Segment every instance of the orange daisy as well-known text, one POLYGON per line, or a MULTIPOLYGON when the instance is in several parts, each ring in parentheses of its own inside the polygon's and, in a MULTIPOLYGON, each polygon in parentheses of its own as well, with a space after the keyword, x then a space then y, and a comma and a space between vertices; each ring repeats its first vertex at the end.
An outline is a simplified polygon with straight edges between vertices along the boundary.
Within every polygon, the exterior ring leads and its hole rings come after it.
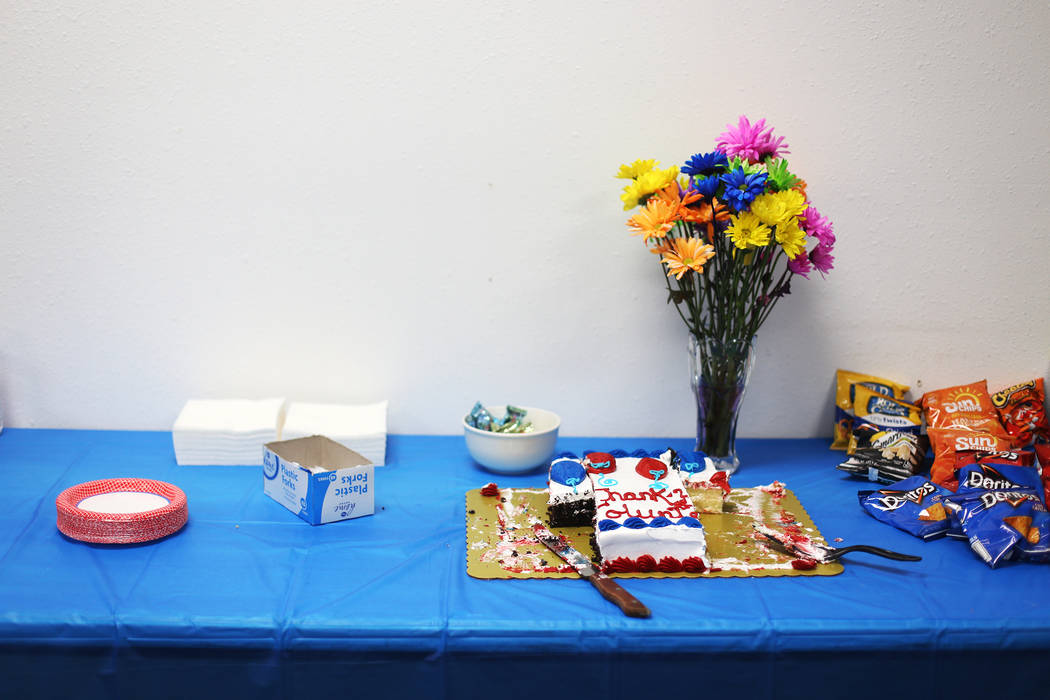
POLYGON ((672 250, 673 239, 664 238, 658 240, 657 244, 650 248, 649 249, 652 254, 663 255, 672 250))
POLYGON ((710 245, 706 244, 699 238, 692 237, 688 238, 673 239, 670 249, 662 258, 660 262, 668 266, 668 276, 674 275, 679 280, 687 271, 692 270, 699 273, 703 271, 704 264, 714 255, 714 248, 710 245))
POLYGON ((678 219, 678 208, 669 204, 664 199, 652 197, 648 200, 644 209, 630 218, 626 225, 633 230, 632 235, 643 235, 646 243, 655 238, 660 239, 666 237, 667 232, 671 230, 678 219))
POLYGON ((669 204, 677 209, 692 204, 702 196, 699 192, 687 190, 683 190, 678 183, 673 182, 658 192, 658 196, 669 204))
POLYGON ((697 206, 684 208, 681 213, 681 217, 683 221, 700 224, 706 224, 708 238, 709 242, 713 237, 715 221, 728 221, 731 217, 724 204, 719 203, 717 199, 713 199, 712 203, 702 202, 697 206))

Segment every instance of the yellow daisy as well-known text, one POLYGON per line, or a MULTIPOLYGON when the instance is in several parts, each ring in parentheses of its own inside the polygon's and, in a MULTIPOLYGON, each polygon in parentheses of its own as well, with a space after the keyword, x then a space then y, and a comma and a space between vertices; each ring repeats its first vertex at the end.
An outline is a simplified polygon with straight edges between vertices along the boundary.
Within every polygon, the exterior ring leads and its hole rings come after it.
POLYGON ((647 197, 649 193, 644 192, 642 188, 637 181, 632 181, 625 186, 620 198, 624 203, 624 212, 632 209, 640 204, 643 198, 647 197))
POLYGON ((702 239, 692 237, 674 239, 671 243, 671 249, 664 253, 660 262, 668 266, 668 276, 674 275, 679 281, 683 275, 690 270, 701 273, 707 260, 714 256, 714 250, 712 246, 704 243, 702 239))
POLYGON ((678 218, 678 206, 670 203, 660 197, 650 197, 643 210, 631 217, 626 225, 633 230, 631 235, 642 235, 647 245, 652 238, 664 238, 673 227, 674 223, 678 218))
POLYGON ((749 247, 759 247, 768 244, 772 231, 770 227, 762 222, 759 217, 750 212, 744 212, 732 217, 730 225, 726 230, 726 234, 738 249, 745 249, 749 247))
POLYGON ((624 211, 629 210, 640 204, 644 204, 650 196, 675 182, 678 172, 677 166, 673 166, 665 170, 654 169, 643 173, 625 186, 621 199, 624 203, 624 211))
POLYGON ((795 258, 801 253, 805 251, 806 241, 805 232, 798 226, 798 222, 796 218, 792 217, 787 223, 777 226, 775 236, 777 242, 783 247, 784 251, 789 258, 795 258))
POLYGON ((654 159, 648 159, 644 160, 640 159, 629 165, 625 164, 620 166, 618 173, 615 177, 623 179, 636 179, 641 175, 652 170, 658 162, 654 159))
POLYGON ((755 198, 749 208, 750 212, 757 216, 760 221, 769 226, 777 226, 789 220, 802 214, 806 207, 805 196, 797 190, 787 190, 779 192, 762 194, 755 198))

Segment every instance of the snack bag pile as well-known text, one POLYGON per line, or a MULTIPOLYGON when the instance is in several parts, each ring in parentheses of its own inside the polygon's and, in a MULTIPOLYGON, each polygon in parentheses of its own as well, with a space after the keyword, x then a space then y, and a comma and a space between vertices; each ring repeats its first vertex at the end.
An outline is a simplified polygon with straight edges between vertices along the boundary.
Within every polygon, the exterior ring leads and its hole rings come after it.
MULTIPOLYGON (((1050 513, 1046 510, 1050 491, 1050 422, 1047 417, 1043 379, 1037 379, 990 393, 985 380, 928 392, 919 401, 934 457, 929 480, 913 475, 878 491, 859 492, 860 506, 873 517, 927 540, 942 534, 967 540, 973 552, 993 569, 1007 561, 1050 562, 1050 513)), ((865 440, 863 421, 883 421, 872 429, 889 428, 882 416, 862 415, 860 406, 855 404, 852 430, 855 453, 850 459, 859 462, 874 437, 865 440)), ((894 404, 902 424, 894 429, 909 430, 912 416, 898 399, 894 404)), ((871 405, 889 412, 889 401, 885 398, 871 405)), ((869 473, 869 478, 889 476, 894 470, 884 469, 880 474, 869 473)))
POLYGON ((989 393, 986 380, 927 392, 922 398, 921 403, 934 456, 931 475, 933 481, 954 491, 958 485, 956 470, 962 465, 957 462, 962 454, 965 464, 965 453, 994 452, 1012 452, 1036 443, 1050 441, 1050 423, 1047 419, 1043 379, 1038 379, 1009 387, 993 394, 989 393))

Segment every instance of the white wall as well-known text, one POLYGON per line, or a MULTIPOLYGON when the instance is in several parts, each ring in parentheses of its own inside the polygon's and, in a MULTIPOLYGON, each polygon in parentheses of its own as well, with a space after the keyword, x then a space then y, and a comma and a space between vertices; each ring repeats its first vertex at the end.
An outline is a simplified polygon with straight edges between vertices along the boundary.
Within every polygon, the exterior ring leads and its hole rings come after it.
POLYGON ((836 268, 829 278, 801 282, 760 333, 757 364, 739 433, 746 436, 829 435, 833 373, 840 366, 937 388, 987 377, 993 388, 1047 374, 1050 349, 1048 157, 1050 153, 1050 6, 1041 2, 658 2, 474 2, 152 3, 70 0, 5 2, 0 9, 0 401, 9 426, 166 429, 187 397, 283 396, 322 401, 391 400, 390 430, 401 433, 453 433, 475 399, 549 407, 561 414, 566 435, 687 436, 696 421, 686 378, 685 328, 668 305, 656 262, 626 230, 614 173, 621 162, 652 156, 670 165, 702 150, 739 114, 767 118, 791 146, 791 164, 837 232, 836 268))

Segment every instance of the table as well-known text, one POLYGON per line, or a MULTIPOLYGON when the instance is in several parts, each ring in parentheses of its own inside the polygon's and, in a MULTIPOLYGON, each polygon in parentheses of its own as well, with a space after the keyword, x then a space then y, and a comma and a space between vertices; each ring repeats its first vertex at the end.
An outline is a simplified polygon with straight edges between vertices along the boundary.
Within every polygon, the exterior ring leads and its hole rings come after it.
MULTIPOLYGON (((494 479, 502 486, 543 487, 545 473, 496 478, 473 465, 459 436, 390 436, 387 467, 377 468, 375 516, 312 527, 263 494, 260 467, 180 467, 175 464, 170 433, 7 429, 0 436, 0 673, 16 697, 186 697, 243 694, 258 698, 355 696, 400 697, 656 697, 666 693, 734 693, 733 697, 959 698, 990 691, 1003 698, 1044 695, 1050 636, 1050 567, 1020 563, 992 571, 958 541, 922 542, 871 518, 857 507, 856 491, 872 486, 833 469, 842 453, 828 451, 828 440, 742 440, 736 486, 755 486, 779 479, 795 492, 825 536, 922 555, 919 564, 850 555, 840 576, 730 579, 627 580, 622 582, 654 612, 651 620, 628 619, 580 580, 478 581, 465 575, 464 492, 494 479), (190 521, 182 532, 153 544, 129 546, 90 545, 67 539, 55 529, 55 498, 63 489, 85 480, 135 475, 172 482, 188 494, 190 521)), ((558 450, 689 448, 689 440, 562 438, 558 450)))

